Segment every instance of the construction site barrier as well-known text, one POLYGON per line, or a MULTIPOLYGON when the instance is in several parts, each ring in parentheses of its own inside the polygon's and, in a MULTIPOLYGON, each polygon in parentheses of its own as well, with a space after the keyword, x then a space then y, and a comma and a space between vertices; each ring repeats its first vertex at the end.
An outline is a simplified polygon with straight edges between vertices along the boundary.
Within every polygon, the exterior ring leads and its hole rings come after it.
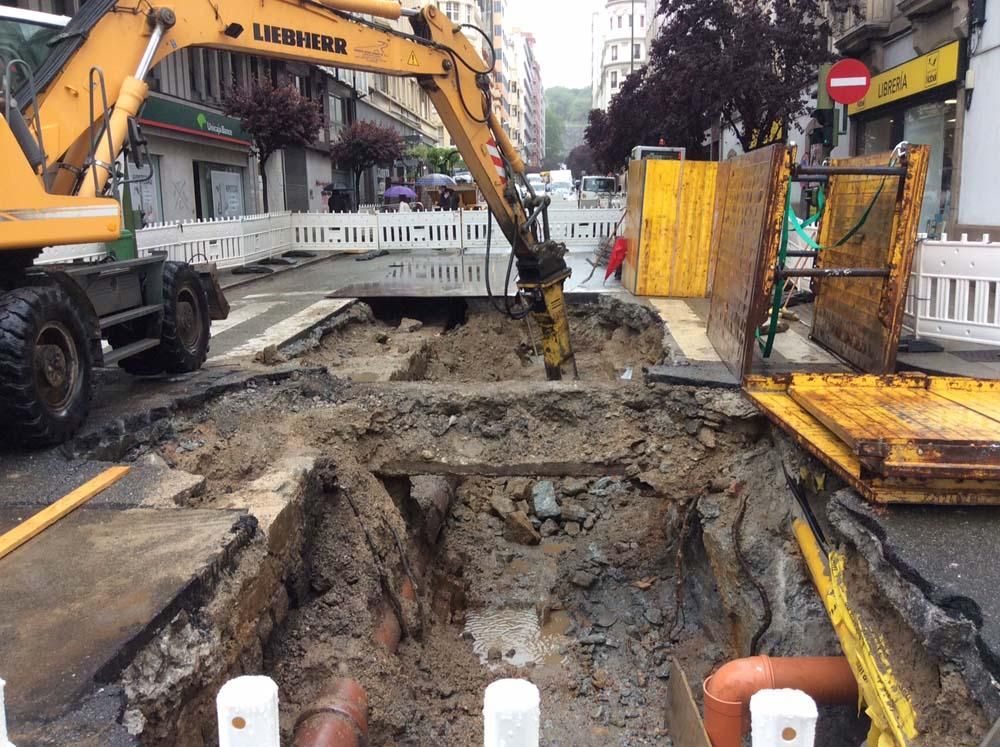
POLYGON ((988 345, 1000 345, 1000 242, 993 242, 987 234, 979 241, 970 241, 967 234, 956 240, 944 235, 939 239, 924 239, 918 246, 908 292, 904 327, 917 337, 941 339, 988 345))
MULTIPOLYGON (((206 261, 214 262, 222 269, 236 268, 293 250, 323 252, 361 253, 375 250, 427 252, 433 250, 479 254, 486 252, 488 213, 483 210, 409 213, 276 213, 227 219, 159 224, 143 228, 136 233, 139 256, 146 256, 156 252, 166 252, 170 260, 191 262, 206 261)), ((622 216, 622 210, 609 208, 559 209, 550 212, 550 229, 554 240, 565 242, 572 253, 595 253, 603 239, 613 236, 622 216)), ((36 265, 83 261, 99 261, 107 256, 107 249, 101 244, 89 244, 46 248, 36 265)), ((492 238, 493 251, 507 253, 511 247, 494 219, 492 238)))

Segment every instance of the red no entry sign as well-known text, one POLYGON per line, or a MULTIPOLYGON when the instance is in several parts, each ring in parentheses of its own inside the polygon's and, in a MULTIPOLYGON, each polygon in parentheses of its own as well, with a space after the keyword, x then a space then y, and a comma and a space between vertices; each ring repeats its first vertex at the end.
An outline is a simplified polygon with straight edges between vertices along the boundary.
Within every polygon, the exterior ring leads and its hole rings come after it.
POLYGON ((830 96, 835 102, 846 105, 851 105, 857 103, 865 97, 871 86, 871 74, 864 63, 855 59, 845 59, 835 64, 831 69, 827 79, 827 90, 830 96))

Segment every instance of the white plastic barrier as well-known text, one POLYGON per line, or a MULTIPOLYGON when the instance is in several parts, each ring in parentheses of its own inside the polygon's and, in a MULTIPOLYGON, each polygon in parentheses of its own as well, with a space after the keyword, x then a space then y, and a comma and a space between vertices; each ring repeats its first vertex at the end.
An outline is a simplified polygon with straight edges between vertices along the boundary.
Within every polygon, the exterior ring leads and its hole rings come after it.
POLYGON ((374 214, 360 213, 299 213, 292 217, 293 239, 296 249, 315 251, 370 251, 379 248, 379 216, 374 214))
POLYGON ((753 695, 750 702, 752 747, 814 747, 818 713, 815 701, 805 693, 797 690, 783 689, 781 690, 762 690, 753 695))
POLYGON ((220 747, 280 747, 278 688, 274 681, 264 676, 243 676, 229 681, 220 690, 216 698, 220 747))
POLYGON ((0 678, 0 747, 15 747, 9 740, 6 721, 5 700, 5 681, 0 678))
POLYGON ((538 688, 533 684, 524 680, 504 679, 493 683, 486 689, 484 705, 484 747, 538 747, 540 732, 540 694, 538 688))
POLYGON ((1000 345, 1000 243, 990 241, 988 236, 977 242, 968 240, 966 235, 956 242, 944 236, 939 240, 924 240, 918 246, 909 288, 906 311, 906 326, 918 336, 990 345, 1000 345))
MULTIPOLYGON (((292 249, 322 252, 366 252, 374 250, 426 252, 433 250, 479 254, 485 253, 487 241, 487 212, 483 210, 403 213, 279 213, 231 219, 153 225, 137 232, 137 244, 140 257, 163 251, 174 261, 212 261, 225 270, 285 253, 292 249)), ((553 210, 550 214, 550 226, 553 239, 564 242, 572 253, 595 253, 601 240, 613 234, 623 213, 617 209, 553 210)), ((101 260, 107 253, 102 245, 78 245, 49 249, 39 258, 39 263, 101 260)), ((494 219, 492 247, 498 253, 508 252, 510 246, 494 219)))

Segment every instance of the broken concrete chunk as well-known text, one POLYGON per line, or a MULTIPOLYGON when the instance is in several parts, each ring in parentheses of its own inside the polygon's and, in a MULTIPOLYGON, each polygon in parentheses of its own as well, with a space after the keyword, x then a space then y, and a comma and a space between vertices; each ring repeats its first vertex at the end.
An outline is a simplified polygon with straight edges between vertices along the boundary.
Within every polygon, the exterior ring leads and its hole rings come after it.
POLYGON ((514 505, 513 501, 505 495, 495 492, 490 495, 488 499, 491 511, 496 515, 503 518, 517 510, 514 505))
POLYGON ((538 545, 541 541, 541 537, 535 529, 527 515, 520 511, 516 511, 509 514, 505 517, 504 537, 507 541, 524 545, 538 545))
POLYGON ((517 477, 508 479, 506 485, 508 496, 515 501, 524 501, 528 500, 531 494, 532 483, 528 478, 517 477))
POLYGON ((546 519, 542 525, 541 524, 540 532, 543 537, 549 537, 558 533, 559 529, 559 525, 552 519, 546 519))
POLYGON ((564 520, 572 522, 583 523, 586 519, 589 513, 586 508, 574 502, 566 501, 561 508, 561 515, 564 520))
POLYGON ((581 478, 569 478, 564 480, 561 487, 563 494, 570 497, 576 496, 587 491, 589 485, 589 481, 581 478))
POLYGON ((423 322, 416 320, 407 318, 403 318, 399 325, 399 331, 405 333, 413 333, 423 328, 423 322))
POLYGON ((716 436, 714 431, 705 427, 699 429, 697 436, 697 440, 708 449, 712 449, 716 448, 716 436))
POLYGON ((564 530, 567 535, 571 537, 576 537, 580 534, 581 530, 580 524, 576 522, 567 522, 564 527, 564 530))
POLYGON ((270 345, 257 353, 254 357, 254 361, 267 365, 275 365, 286 362, 288 359, 279 349, 276 345, 270 345))
POLYGON ((597 580, 596 576, 586 571, 576 571, 571 578, 571 583, 576 586, 581 588, 588 589, 592 587, 597 580))
POLYGON ((519 500, 515 505, 516 510, 520 511, 526 514, 530 514, 530 508, 529 503, 525 500, 519 500))
POLYGON ((558 518, 562 515, 562 511, 557 501, 554 484, 550 481, 542 481, 535 484, 532 490, 532 497, 534 512, 538 517, 543 519, 550 518, 558 518))

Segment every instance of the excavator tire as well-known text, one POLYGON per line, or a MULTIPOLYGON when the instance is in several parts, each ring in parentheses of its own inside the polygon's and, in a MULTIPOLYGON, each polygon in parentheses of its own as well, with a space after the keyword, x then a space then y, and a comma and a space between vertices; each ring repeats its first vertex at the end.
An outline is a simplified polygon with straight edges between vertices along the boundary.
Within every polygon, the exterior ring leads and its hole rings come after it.
POLYGON ((20 448, 35 448, 64 442, 73 436, 86 419, 89 410, 93 379, 93 361, 86 331, 81 321, 83 315, 69 295, 57 285, 36 285, 14 289, 0 296, 0 421, 7 444, 20 448))
MULTIPOLYGON (((133 375, 155 375, 165 372, 173 374, 197 371, 204 363, 209 349, 211 320, 208 299, 198 273, 187 263, 165 262, 163 272, 163 316, 160 345, 119 362, 119 366, 133 375)), ((109 341, 112 347, 124 346, 144 336, 141 331, 129 325, 121 325, 109 331, 109 341)))

